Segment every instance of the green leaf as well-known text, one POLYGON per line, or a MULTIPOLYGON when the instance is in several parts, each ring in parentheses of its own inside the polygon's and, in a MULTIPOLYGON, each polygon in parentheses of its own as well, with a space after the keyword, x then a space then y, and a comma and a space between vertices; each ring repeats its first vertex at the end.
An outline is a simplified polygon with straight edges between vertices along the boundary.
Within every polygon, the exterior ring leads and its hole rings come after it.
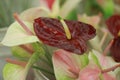
POLYGON ((25 80, 27 74, 26 74, 25 70, 26 69, 20 66, 8 63, 9 64, 6 64, 3 70, 3 76, 4 80, 25 80))
MULTIPOLYGON (((7 32, 2 42, 0 42, 4 45, 9 46, 15 46, 24 44, 31 43, 38 41, 39 41, 37 37, 34 35, 28 35, 26 32, 19 23, 15 22, 14 23, 9 26, 11 27, 9 27, 7 32)), ((33 24, 28 22, 25 22, 24 20, 24 22, 29 29, 33 32, 33 24)))
POLYGON ((14 47, 11 48, 13 56, 14 56, 19 59, 22 60, 27 60, 31 57, 30 53, 29 53, 22 48, 18 46, 14 47))
POLYGON ((84 5, 85 9, 84 7, 84 12, 89 15, 97 14, 101 11, 102 11, 101 7, 100 6, 97 2, 97 0, 87 0, 85 3, 85 7, 84 5))
POLYGON ((66 19, 71 20, 77 20, 77 10, 75 9, 71 11, 66 17, 66 19))
POLYGON ((67 17, 67 16, 79 3, 80 2, 83 0, 67 0, 63 5, 60 11, 60 16, 64 18, 67 17))
POLYGON ((114 11, 114 1, 112 0, 105 0, 103 4, 101 4, 103 11, 103 13, 105 18, 108 18, 113 15, 114 11))

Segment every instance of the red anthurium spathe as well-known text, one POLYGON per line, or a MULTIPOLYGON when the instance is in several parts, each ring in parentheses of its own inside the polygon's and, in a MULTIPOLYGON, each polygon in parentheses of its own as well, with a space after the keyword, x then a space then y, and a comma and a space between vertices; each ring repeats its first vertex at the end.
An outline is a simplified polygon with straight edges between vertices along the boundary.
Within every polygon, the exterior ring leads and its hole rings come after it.
POLYGON ((86 41, 90 40, 91 39, 95 36, 96 32, 96 31, 91 25, 76 21, 64 20, 66 24, 67 25, 70 32, 71 38, 72 39, 68 39, 62 24, 60 21, 61 20, 50 18, 41 17, 36 19, 35 18, 34 26, 34 30, 37 36, 40 40, 41 41, 45 44, 56 47, 61 48, 74 53, 79 54, 83 54, 87 49, 86 41))
POLYGON ((116 37, 118 38, 114 38, 114 41, 112 46, 110 50, 111 52, 111 54, 116 61, 119 62, 120 62, 120 37, 116 37))
POLYGON ((106 22, 107 26, 109 30, 115 38, 116 37, 117 37, 120 30, 120 15, 114 15, 110 17, 106 22))
POLYGON ((120 15, 114 15, 110 17, 106 22, 107 25, 109 30, 112 34, 114 37, 113 41, 114 39, 114 41, 110 50, 111 54, 116 61, 119 62, 120 62, 120 15))

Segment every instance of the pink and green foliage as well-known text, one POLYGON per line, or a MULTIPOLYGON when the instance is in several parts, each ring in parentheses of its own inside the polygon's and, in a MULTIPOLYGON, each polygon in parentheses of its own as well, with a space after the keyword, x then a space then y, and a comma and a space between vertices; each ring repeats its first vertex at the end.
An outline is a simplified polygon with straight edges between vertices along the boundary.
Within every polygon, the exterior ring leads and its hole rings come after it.
MULTIPOLYGON (((32 8, 29 9, 20 14, 20 16, 16 14, 14 16, 16 20, 17 21, 12 24, 11 24, 5 36, 5 37, 1 43, 2 45, 14 47, 12 49, 13 56, 17 58, 19 60, 6 59, 9 63, 5 65, 3 72, 4 80, 26 80, 27 74, 28 76, 28 71, 32 68, 33 70, 36 69, 33 74, 37 75, 37 76, 41 80, 119 80, 120 70, 118 67, 120 67, 120 64, 115 62, 112 58, 102 54, 102 48, 105 38, 104 38, 101 46, 99 46, 100 40, 98 34, 93 40, 92 38, 95 36, 95 32, 98 30, 102 31, 102 29, 99 24, 101 19, 102 19, 102 16, 94 16, 90 17, 85 15, 79 17, 78 21, 74 21, 72 20, 77 20, 77 15, 78 15, 75 8, 82 0, 65 0, 64 4, 60 5, 60 0, 39 0, 44 2, 45 6, 38 7, 32 8), (57 16, 61 16, 65 19, 71 19, 69 20, 63 20, 66 25, 67 25, 68 31, 70 30, 69 34, 72 35, 70 39, 67 38, 67 34, 61 21, 58 20, 57 16), (77 55, 79 50, 83 49, 84 47, 86 52, 86 54, 84 51, 80 53, 82 55, 77 55), (33 27, 34 20, 38 21, 40 22, 36 22, 37 28, 33 29, 34 25, 33 27), (87 47, 87 41, 89 40, 92 39, 89 44, 92 47, 88 48, 87 47), (54 47, 61 48, 53 52, 52 48, 54 47), (52 47, 50 46, 45 46, 47 41, 47 45, 49 44, 56 45, 52 47), (100 53, 94 50, 91 51, 91 49, 95 49, 101 51, 100 53), (52 33, 56 33, 57 30, 59 32, 62 34, 54 34, 52 33), (67 48, 69 48, 69 50, 64 49, 63 47, 67 48), (60 26, 57 26, 59 22, 60 26), (80 48, 78 48, 78 47, 80 43, 80 48), (58 45, 62 46, 62 47, 58 47, 58 45), (87 27, 86 25, 88 25, 88 29, 87 27), (38 38, 41 37, 42 35, 42 38, 38 38), (38 71, 39 73, 36 72, 38 71)), ((113 0, 89 0, 89 2, 96 1, 101 8, 103 12, 102 12, 105 18, 106 18, 113 14, 113 0)), ((107 22, 108 28, 113 35, 119 39, 119 34, 120 36, 119 29, 120 26, 119 21, 119 15, 116 16, 118 17, 114 17, 107 22), (114 25, 114 30, 113 28, 114 25)), ((114 40, 113 46, 112 46, 110 52, 111 50, 115 53, 114 55, 120 52, 119 47, 119 40, 114 40)), ((117 58, 119 59, 118 55, 117 58)))
POLYGON ((107 65, 115 65, 115 62, 112 61, 112 59, 109 59, 94 51, 92 51, 96 53, 94 53, 90 52, 89 54, 79 55, 73 54, 70 52, 68 52, 64 50, 58 50, 54 52, 53 59, 53 64, 55 72, 55 73, 57 80, 69 80, 67 79, 72 80, 101 80, 99 79, 106 80, 116 80, 115 76, 113 75, 115 75, 113 71, 109 72, 105 72, 105 73, 101 71, 104 69, 105 66, 105 68, 112 67, 107 65), (110 63, 109 62, 108 61, 113 62, 112 64, 110 63), (109 63, 106 63, 106 61, 108 62, 109 63), (100 57, 100 58, 98 57, 99 55, 100 57), (103 60, 104 62, 102 62, 103 60))

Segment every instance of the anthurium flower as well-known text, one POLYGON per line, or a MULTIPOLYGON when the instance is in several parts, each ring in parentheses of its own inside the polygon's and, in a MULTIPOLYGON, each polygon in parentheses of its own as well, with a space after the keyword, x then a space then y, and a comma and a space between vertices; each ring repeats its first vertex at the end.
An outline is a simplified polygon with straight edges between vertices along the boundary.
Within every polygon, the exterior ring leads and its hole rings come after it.
POLYGON ((65 36, 67 36, 65 32, 65 29, 62 27, 65 25, 61 25, 63 24, 59 21, 61 20, 50 18, 41 17, 36 19, 35 20, 34 25, 34 29, 36 34, 40 41, 41 41, 45 44, 49 44, 48 45, 64 49, 68 51, 69 51, 73 52, 77 54, 81 54, 85 52, 87 50, 86 41, 90 40, 91 39, 95 36, 96 32, 96 30, 90 25, 80 22, 76 21, 64 20, 66 24, 67 25, 70 32, 69 34, 71 35, 71 39, 69 39, 65 36))
POLYGON ((111 54, 115 60, 115 61, 120 62, 120 37, 116 37, 118 38, 114 38, 114 40, 113 44, 110 49, 111 53, 111 54))
POLYGON ((66 17, 67 17, 67 16, 76 6, 81 0, 68 0, 66 1, 61 9, 58 7, 60 7, 59 4, 59 0, 58 0, 51 1, 54 3, 51 3, 52 7, 52 9, 47 8, 45 7, 41 7, 31 8, 27 10, 20 14, 20 16, 16 15, 18 16, 15 18, 17 21, 17 22, 12 23, 9 27, 7 32, 2 42, 0 42, 4 45, 9 46, 15 46, 24 44, 31 43, 39 41, 37 37, 34 35, 33 26, 34 19, 38 18, 39 17, 52 17, 56 18, 57 16, 66 17), (28 35, 28 33, 24 31, 28 31, 28 30, 24 30, 23 26, 24 28, 26 25, 26 28, 24 29, 29 29, 30 33, 31 32, 33 33, 30 35, 28 35), (71 8, 67 9, 70 4, 71 6, 71 8), (65 14, 64 15, 64 10, 67 13, 65 14), (22 26, 21 24, 22 22, 22 26), (15 33, 17 34, 14 34, 15 33))
POLYGON ((119 36, 120 28, 120 15, 114 15, 112 16, 106 20, 106 23, 109 30, 114 37, 118 37, 119 36))
POLYGON ((120 40, 120 15, 114 15, 110 17, 106 22, 108 28, 111 33, 114 37, 113 41, 114 39, 114 41, 111 48, 110 49, 111 54, 116 61, 119 62, 120 62, 120 44, 119 46, 120 40))
POLYGON ((73 54, 64 50, 58 50, 56 51, 55 52, 53 56, 53 64, 55 72, 56 79, 59 80, 101 80, 99 79, 106 80, 116 80, 114 72, 110 71, 111 72, 104 72, 103 68, 104 69, 106 67, 110 67, 114 64, 116 63, 114 62, 113 61, 112 59, 104 58, 101 54, 97 53, 94 50, 95 54, 91 52, 90 51, 89 55, 85 54, 83 55, 79 55, 73 54), (111 62, 112 60, 113 63, 112 64, 110 63, 107 64, 106 62, 109 62, 107 61, 111 62), (101 59, 104 59, 105 63, 103 63, 103 60, 101 59), (100 57, 100 58, 98 57, 99 55, 100 57), (105 66, 104 68, 102 67, 105 66), (108 66, 109 65, 111 66, 108 66))

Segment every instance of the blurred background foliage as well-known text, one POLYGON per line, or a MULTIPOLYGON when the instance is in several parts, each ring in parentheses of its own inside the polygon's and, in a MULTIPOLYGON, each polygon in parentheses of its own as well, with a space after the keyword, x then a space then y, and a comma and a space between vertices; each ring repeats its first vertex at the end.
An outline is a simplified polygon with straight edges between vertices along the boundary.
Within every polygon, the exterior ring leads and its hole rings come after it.
MULTIPOLYGON (((102 14, 105 19, 112 15, 112 14, 117 13, 116 11, 120 12, 119 6, 120 4, 120 0, 82 0, 82 1, 77 8, 78 9, 74 9, 68 16, 67 19, 69 19, 76 20, 77 18, 76 14, 79 13, 85 13, 89 16, 97 14, 102 13, 102 14), (72 15, 74 16, 71 16, 72 15)), ((8 25, 10 25, 13 21, 13 16, 12 16, 14 12, 18 12, 19 13, 26 9, 30 8, 31 7, 40 5, 39 2, 35 2, 40 0, 0 0, 0 28, 3 27, 8 27, 8 25)), ((66 0, 60 0, 60 5, 62 6, 66 0)), ((69 9, 69 6, 68 7, 69 9)))
POLYGON ((31 7, 35 5, 32 3, 35 3, 33 2, 37 0, 1 0, 0 1, 0 28, 3 27, 8 27, 8 25, 10 25, 13 21, 13 13, 16 12, 20 13, 21 12, 26 9, 30 8, 31 7))

